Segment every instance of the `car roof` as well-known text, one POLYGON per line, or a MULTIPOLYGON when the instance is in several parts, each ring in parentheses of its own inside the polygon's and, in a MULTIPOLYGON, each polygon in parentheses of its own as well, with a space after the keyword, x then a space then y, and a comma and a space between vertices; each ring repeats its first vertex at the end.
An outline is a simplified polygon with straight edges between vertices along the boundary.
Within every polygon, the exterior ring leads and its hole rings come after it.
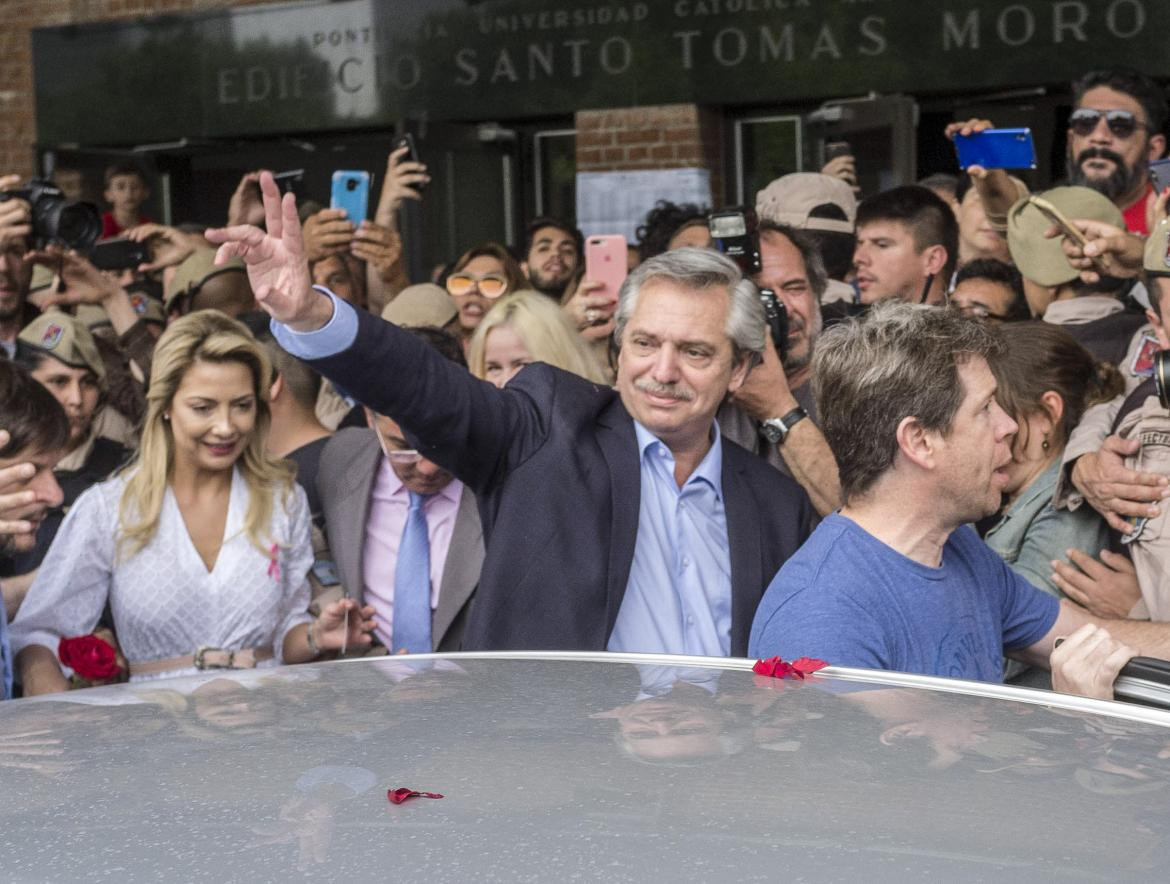
POLYGON ((831 667, 803 681, 753 675, 750 661, 637 655, 504 653, 372 658, 136 683, 0 704, 0 878, 22 880, 81 878, 270 880, 309 875, 333 879, 526 880, 573 876, 614 880, 741 878, 903 880, 909 877, 1110 880, 1156 876, 1170 858, 1170 713, 1010 687, 831 667), (443 794, 391 805, 386 792, 396 787, 443 794))

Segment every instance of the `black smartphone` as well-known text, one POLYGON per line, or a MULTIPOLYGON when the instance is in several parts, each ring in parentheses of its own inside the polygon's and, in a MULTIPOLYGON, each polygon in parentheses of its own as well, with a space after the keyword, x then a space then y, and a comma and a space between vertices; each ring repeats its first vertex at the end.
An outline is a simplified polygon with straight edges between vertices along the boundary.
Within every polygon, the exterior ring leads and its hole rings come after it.
POLYGON ((302 167, 301 169, 290 170, 274 173, 273 177, 282 195, 290 192, 295 195, 299 195, 305 171, 302 167))
POLYGON ((789 325, 786 305, 779 300, 773 290, 766 288, 761 288, 759 293, 764 309, 766 320, 782 365, 787 357, 787 342, 789 330, 789 325))
MULTIPOLYGON (((395 137, 392 143, 392 152, 397 150, 403 146, 407 146, 407 152, 404 158, 406 161, 420 163, 422 162, 418 153, 412 133, 406 132, 395 137)), ((418 182, 409 186, 420 192, 425 188, 426 182, 418 182)))
POLYGON ((847 141, 842 140, 840 141, 827 142, 824 147, 824 159, 826 163, 833 159, 842 156, 850 156, 854 153, 851 144, 847 141))
POLYGON ((91 263, 100 270, 109 271, 117 271, 136 268, 140 265, 151 261, 151 253, 148 244, 126 239, 113 239, 97 243, 92 249, 88 256, 91 263))

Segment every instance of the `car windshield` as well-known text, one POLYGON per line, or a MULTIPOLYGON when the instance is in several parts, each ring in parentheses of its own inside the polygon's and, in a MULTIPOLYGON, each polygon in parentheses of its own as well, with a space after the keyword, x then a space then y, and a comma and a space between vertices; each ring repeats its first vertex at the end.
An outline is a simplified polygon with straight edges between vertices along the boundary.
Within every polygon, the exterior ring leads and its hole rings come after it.
POLYGON ((547 878, 562 871, 612 880, 735 877, 889 880, 928 875, 940 880, 1001 877, 1105 879, 1156 875, 1168 865, 1170 731, 1152 711, 1145 722, 1077 709, 1055 696, 1055 705, 892 685, 866 678, 819 674, 802 681, 771 678, 721 666, 457 656, 389 658, 198 676, 9 702, 0 709, 0 778, 4 878, 20 880, 71 879, 115 868, 122 879, 283 879, 300 872, 333 879, 509 880, 547 878), (439 793, 443 799, 386 800, 395 787, 439 793))

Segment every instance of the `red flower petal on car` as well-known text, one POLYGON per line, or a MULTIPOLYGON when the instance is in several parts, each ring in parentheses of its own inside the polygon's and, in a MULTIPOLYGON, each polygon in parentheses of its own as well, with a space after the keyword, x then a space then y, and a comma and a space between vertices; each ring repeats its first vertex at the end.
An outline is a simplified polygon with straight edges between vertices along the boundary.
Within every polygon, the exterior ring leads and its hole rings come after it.
POLYGON ((757 674, 769 677, 782 678, 787 674, 788 666, 779 656, 777 656, 764 660, 758 660, 753 667, 753 672, 757 674))
POLYGON ((799 657, 790 664, 792 672, 795 676, 802 679, 806 676, 826 667, 828 665, 825 661, 818 659, 806 657, 799 657))
POLYGON ((440 799, 444 797, 442 794, 436 793, 419 791, 404 787, 388 789, 387 796, 390 802, 397 805, 403 803, 412 798, 420 797, 434 799, 440 799))

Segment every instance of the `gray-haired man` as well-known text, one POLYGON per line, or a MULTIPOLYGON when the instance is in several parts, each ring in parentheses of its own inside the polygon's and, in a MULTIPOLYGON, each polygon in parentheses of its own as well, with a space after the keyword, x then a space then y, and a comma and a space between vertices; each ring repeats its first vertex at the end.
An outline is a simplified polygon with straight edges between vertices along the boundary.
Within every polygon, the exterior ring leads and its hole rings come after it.
POLYGON ((748 630, 766 580, 808 535, 811 513, 807 497, 795 483, 719 436, 713 415, 725 395, 739 387, 763 345, 766 326, 756 294, 732 262, 708 250, 680 250, 644 264, 624 284, 616 317, 619 348, 617 390, 603 388, 545 365, 528 366, 502 390, 471 378, 410 335, 309 286, 292 198, 281 199, 270 176, 262 175, 268 233, 244 226, 209 233, 224 258, 241 255, 280 343, 381 415, 392 417, 423 456, 449 470, 477 493, 487 545, 484 566, 462 645, 467 649, 544 648, 672 652, 717 655, 745 653, 748 630))
POLYGON ((951 311, 893 303, 876 306, 867 319, 844 323, 823 334, 814 358, 814 389, 818 402, 833 402, 821 425, 838 462, 844 507, 822 522, 808 542, 776 575, 756 615, 749 652, 756 656, 816 656, 835 664, 1001 682, 1003 652, 1035 665, 1048 665, 1052 655, 1054 688, 1105 696, 1120 667, 1138 651, 1117 644, 1100 626, 1153 657, 1170 654, 1170 625, 1100 620, 1068 602, 1046 595, 1015 574, 967 525, 998 510, 1016 424, 996 403, 996 382, 988 364, 999 353, 1000 343, 990 327, 951 311), (1072 642, 1053 654, 1055 638, 1072 634, 1072 642))

